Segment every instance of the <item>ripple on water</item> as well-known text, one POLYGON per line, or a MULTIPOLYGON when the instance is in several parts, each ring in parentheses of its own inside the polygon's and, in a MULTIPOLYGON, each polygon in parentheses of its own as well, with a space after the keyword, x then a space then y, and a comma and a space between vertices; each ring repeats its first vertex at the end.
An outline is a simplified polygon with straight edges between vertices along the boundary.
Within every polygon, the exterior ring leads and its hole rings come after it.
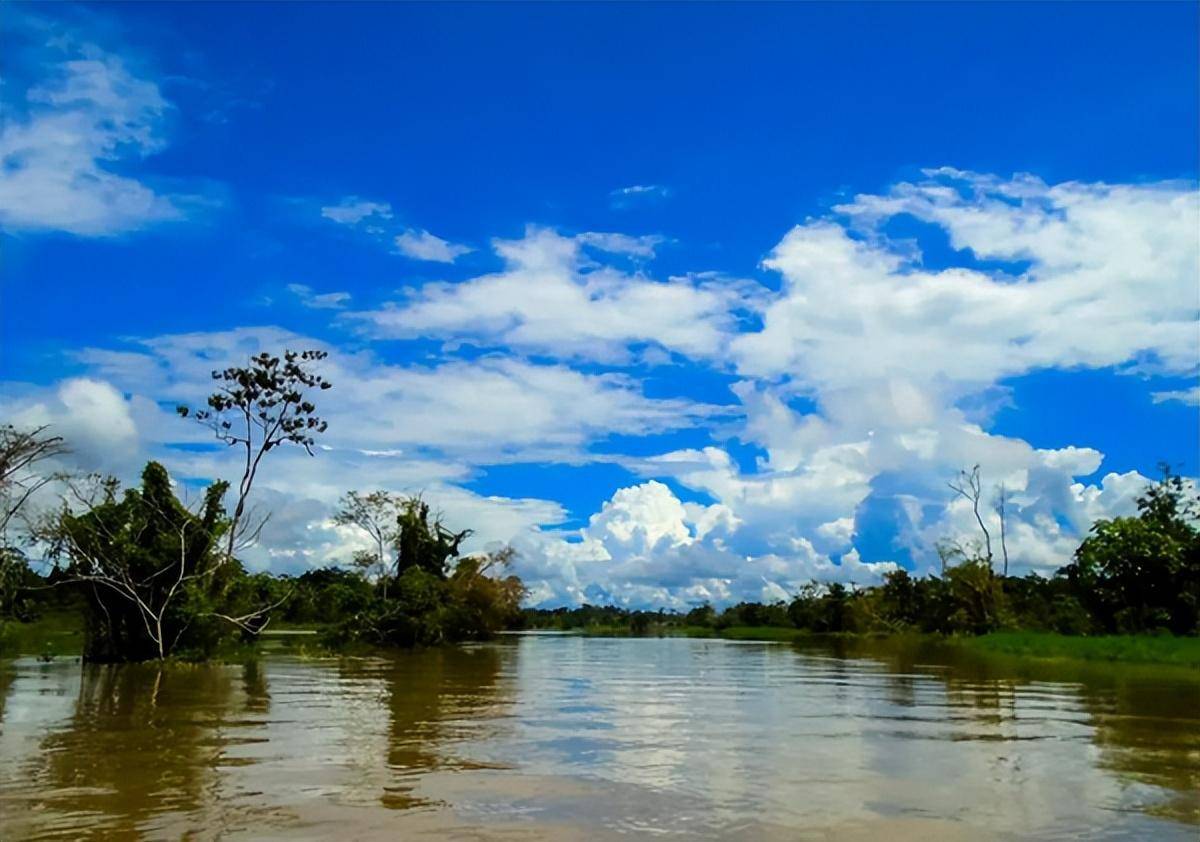
POLYGON ((1026 676, 986 662, 936 661, 925 652, 855 651, 853 657, 781 645, 675 639, 635 640, 526 636, 489 645, 398 654, 392 658, 302 661, 278 655, 252 665, 166 669, 15 662, 0 672, 0 840, 84 835, 211 838, 457 836, 486 839, 710 838, 1034 838, 1195 839, 1200 811, 1200 677, 1111 669, 1026 676))

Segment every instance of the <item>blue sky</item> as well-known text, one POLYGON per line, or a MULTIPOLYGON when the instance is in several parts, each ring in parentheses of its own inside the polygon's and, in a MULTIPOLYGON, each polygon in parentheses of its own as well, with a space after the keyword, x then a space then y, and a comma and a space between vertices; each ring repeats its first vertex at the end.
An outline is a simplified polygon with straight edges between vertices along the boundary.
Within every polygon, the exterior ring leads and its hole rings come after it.
POLYGON ((1052 571, 1095 518, 1123 513, 1160 459, 1198 473, 1197 10, 1195 4, 896 4, 443 5, 389 4, 6 6, 0 216, 4 255, 0 374, 10 421, 53 424, 74 440, 76 466, 131 477, 152 456, 195 483, 226 473, 225 456, 164 410, 203 395, 206 369, 262 347, 319 346, 330 350, 330 448, 312 459, 283 455, 261 494, 281 511, 252 563, 291 572, 341 559, 358 538, 327 523, 338 494, 352 487, 421 491, 478 533, 476 548, 513 541, 535 601, 686 605, 703 599, 773 598, 811 578, 868 581, 896 564, 924 570, 937 539, 971 534, 944 481, 978 461, 989 484, 1016 488, 1016 568, 1052 571))

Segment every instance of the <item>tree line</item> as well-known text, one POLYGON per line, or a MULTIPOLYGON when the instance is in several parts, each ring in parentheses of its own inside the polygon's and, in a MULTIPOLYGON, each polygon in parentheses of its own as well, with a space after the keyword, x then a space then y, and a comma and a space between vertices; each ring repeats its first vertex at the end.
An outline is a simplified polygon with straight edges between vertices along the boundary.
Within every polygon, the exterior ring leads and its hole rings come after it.
MULTIPOLYGON (((742 602, 719 611, 705 603, 685 612, 600 606, 525 611, 521 619, 527 628, 618 630, 641 634, 689 628, 721 630, 733 627, 777 627, 820 633, 891 633, 982 634, 1003 629, 1047 631, 1071 635, 1161 633, 1192 636, 1200 631, 1200 499, 1192 485, 1163 466, 1163 478, 1149 485, 1137 501, 1137 515, 1098 520, 1074 553, 1073 560, 1049 577, 1031 573, 1022 577, 1007 575, 1007 550, 1004 546, 1005 569, 995 570, 989 544, 942 544, 940 572, 918 577, 901 568, 885 575, 880 586, 858 587, 837 582, 807 584, 790 600, 771 603, 742 602)), ((977 468, 963 473, 956 485, 977 511, 981 487, 977 468)))
POLYGON ((606 628, 642 633, 669 627, 769 626, 819 632, 903 632, 978 634, 1004 628, 1047 630, 1067 634, 1167 632, 1196 635, 1200 621, 1200 508, 1194 486, 1166 468, 1137 501, 1137 515, 1097 521, 1070 561, 1052 577, 1009 575, 1006 524, 1007 493, 1002 486, 993 504, 999 519, 999 571, 984 506, 979 466, 959 474, 949 487, 969 502, 983 541, 939 544, 940 571, 923 577, 898 569, 874 587, 812 582, 788 600, 769 604, 743 602, 720 611, 703 604, 686 612, 630 610, 614 606, 521 611, 525 587, 511 571, 513 548, 463 556, 460 549, 472 530, 454 530, 418 496, 352 491, 342 497, 332 522, 358 530, 368 547, 354 553, 349 569, 328 568, 293 577, 248 572, 241 560, 271 516, 255 507, 253 489, 272 451, 295 446, 313 455, 317 437, 328 429, 313 401, 332 386, 317 372, 325 352, 308 350, 255 355, 246 364, 212 372, 215 388, 203 407, 179 406, 179 416, 200 423, 237 454, 238 484, 216 481, 192 502, 180 497, 164 466, 148 462, 138 487, 124 489, 112 477, 80 476, 51 469, 68 445, 45 428, 0 427, 0 621, 26 619, 49 604, 82 613, 86 660, 131 661, 177 657, 204 658, 261 633, 272 621, 323 626, 330 644, 415 645, 482 639, 509 627, 606 628), (61 488, 56 507, 32 510, 28 503, 51 487, 61 488), (30 559, 48 562, 49 570, 35 573, 30 559))
POLYGON ((241 558, 258 540, 271 514, 255 508, 252 491, 270 453, 284 446, 300 447, 310 455, 328 424, 318 415, 314 397, 332 387, 317 371, 324 351, 307 350, 256 354, 246 364, 212 372, 215 388, 203 407, 179 406, 178 414, 210 428, 219 442, 237 452, 240 475, 236 487, 223 480, 211 484, 193 505, 179 497, 165 467, 153 461, 145 465, 139 487, 123 489, 115 478, 48 470, 66 451, 66 443, 45 429, 0 428, 0 620, 27 619, 48 605, 80 611, 83 618, 85 660, 108 662, 207 657, 257 636, 275 619, 325 624, 330 641, 396 645, 428 644, 485 637, 513 622, 525 589, 507 570, 514 555, 510 547, 483 556, 460 556, 460 546, 471 531, 453 532, 421 499, 379 492, 346 494, 334 522, 357 527, 370 537, 375 549, 356 554, 352 570, 316 570, 297 578, 248 573, 241 558), (29 500, 52 484, 62 489, 55 507, 30 512, 29 500), (49 564, 45 573, 34 572, 31 559, 49 564))

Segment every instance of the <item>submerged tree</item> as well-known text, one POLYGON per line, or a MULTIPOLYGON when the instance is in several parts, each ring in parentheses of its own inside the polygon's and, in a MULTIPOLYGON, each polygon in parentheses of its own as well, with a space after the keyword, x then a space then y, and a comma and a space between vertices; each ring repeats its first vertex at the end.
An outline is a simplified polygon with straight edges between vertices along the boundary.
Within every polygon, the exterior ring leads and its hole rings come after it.
POLYGON ((264 521, 246 523, 246 503, 261 463, 266 454, 278 446, 291 444, 303 447, 311 456, 316 435, 325 432, 328 424, 316 414, 316 406, 306 397, 313 391, 328 390, 332 385, 311 368, 327 357, 327 352, 316 350, 288 351, 281 358, 264 352, 252 357, 248 366, 212 371, 212 379, 221 385, 207 400, 207 409, 193 409, 181 404, 176 410, 183 417, 191 417, 213 430, 220 441, 243 451, 243 472, 237 488, 235 505, 226 541, 223 561, 232 561, 237 549, 253 543, 264 521))

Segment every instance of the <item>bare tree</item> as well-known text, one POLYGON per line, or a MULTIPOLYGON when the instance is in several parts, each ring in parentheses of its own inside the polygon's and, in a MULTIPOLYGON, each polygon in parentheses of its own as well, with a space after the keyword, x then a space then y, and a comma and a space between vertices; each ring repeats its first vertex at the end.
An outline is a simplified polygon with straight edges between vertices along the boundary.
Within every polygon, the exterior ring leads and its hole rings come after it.
POLYGON ((982 495, 982 483, 980 473, 980 467, 977 463, 970 471, 961 470, 957 479, 948 483, 949 487, 971 503, 975 518, 983 535, 985 544, 986 560, 990 570, 993 565, 993 557, 990 533, 981 515, 980 506, 982 495))
POLYGON ((517 551, 512 545, 505 545, 499 549, 477 556, 471 557, 478 563, 470 573, 470 579, 488 575, 491 571, 508 570, 519 555, 517 551))
POLYGON ((40 465, 67 452, 63 439, 47 433, 48 427, 44 425, 27 430, 21 430, 12 425, 0 426, 0 541, 4 541, 10 523, 34 494, 61 475, 54 472, 39 472, 40 465))
POLYGON ((935 546, 940 562, 940 574, 944 578, 948 568, 955 566, 978 554, 979 547, 977 542, 972 541, 965 544, 960 541, 952 539, 943 539, 938 541, 935 546))
POLYGON ((1003 562, 1003 577, 1008 578, 1009 557, 1006 542, 1006 532, 1007 506, 1010 496, 1005 484, 1001 483, 998 487, 998 491, 995 506, 996 511, 999 517, 1000 529, 1000 540, 1003 562))
POLYGON ((213 430, 219 440, 231 447, 240 447, 244 453, 244 469, 238 488, 223 561, 231 561, 237 548, 253 542, 262 526, 262 521, 248 530, 243 524, 247 500, 262 459, 271 450, 283 444, 300 445, 312 456, 315 435, 326 431, 327 423, 315 414, 316 406, 305 397, 309 392, 326 390, 332 385, 309 368, 327 357, 327 352, 315 350, 295 351, 287 350, 281 358, 264 352, 252 357, 247 367, 232 367, 212 372, 212 379, 221 383, 207 401, 208 409, 193 409, 182 405, 176 408, 181 417, 192 417, 213 430))
POLYGON ((343 496, 333 520, 335 524, 355 526, 367 533, 375 544, 374 552, 364 554, 356 553, 354 564, 366 571, 374 571, 382 583, 383 597, 387 596, 388 580, 392 577, 395 561, 389 552, 398 542, 400 531, 398 519, 403 507, 403 497, 380 490, 365 494, 353 490, 343 496))

